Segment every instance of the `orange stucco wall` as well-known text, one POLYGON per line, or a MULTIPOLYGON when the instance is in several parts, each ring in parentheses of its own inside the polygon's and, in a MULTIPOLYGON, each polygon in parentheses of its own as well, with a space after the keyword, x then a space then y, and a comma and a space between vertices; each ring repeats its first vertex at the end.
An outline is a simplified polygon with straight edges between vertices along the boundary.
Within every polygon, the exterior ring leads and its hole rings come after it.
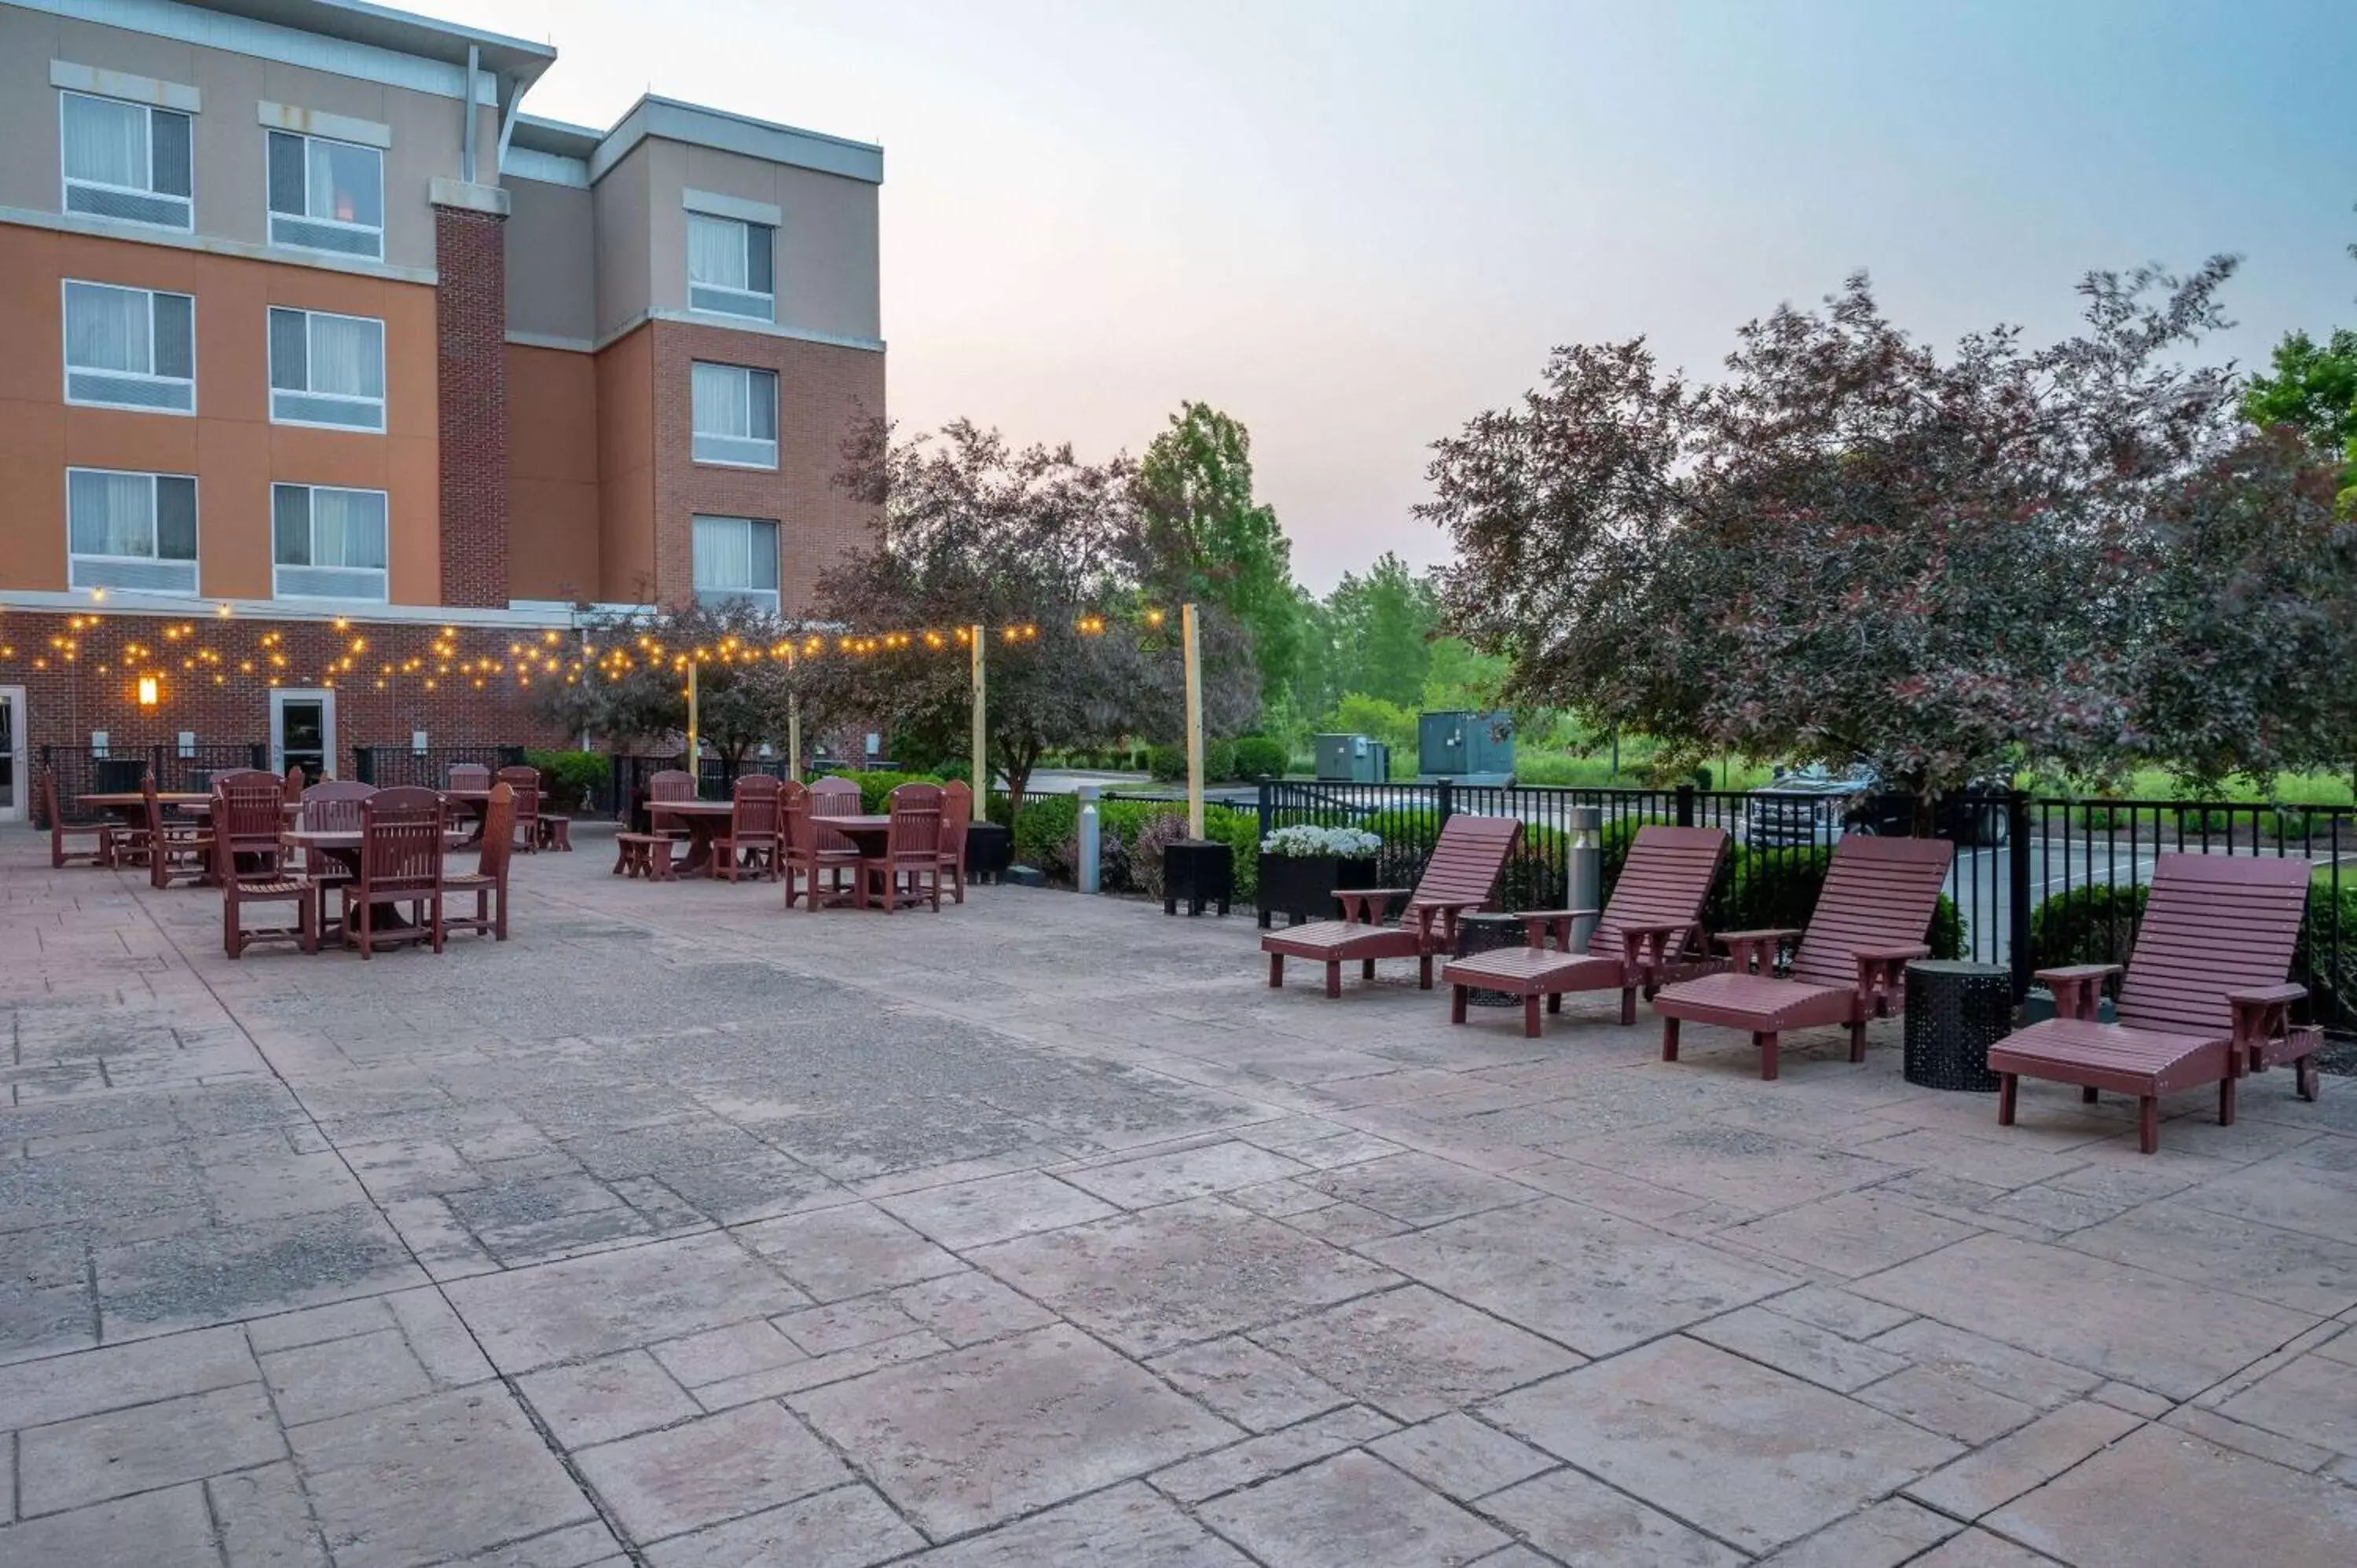
POLYGON ((655 438, 652 332, 643 326, 597 353, 596 361, 602 601, 642 604, 653 601, 659 591, 655 549, 655 438))
POLYGON ((389 594, 395 603, 436 603, 440 585, 434 289, 423 285, 0 223, 0 587, 59 590, 68 587, 64 472, 70 465, 192 474, 198 478, 199 590, 209 596, 266 598, 272 595, 269 486, 275 480, 382 489, 389 493, 389 594), (169 290, 195 297, 197 410, 195 417, 66 407, 63 401, 62 285, 66 278, 169 290), (379 317, 386 323, 387 432, 374 435, 273 425, 268 422, 266 311, 274 304, 379 317))
POLYGON ((507 350, 510 403, 510 513, 509 585, 511 597, 574 602, 597 600, 602 595, 599 479, 599 400, 596 360, 588 353, 510 344, 507 350))

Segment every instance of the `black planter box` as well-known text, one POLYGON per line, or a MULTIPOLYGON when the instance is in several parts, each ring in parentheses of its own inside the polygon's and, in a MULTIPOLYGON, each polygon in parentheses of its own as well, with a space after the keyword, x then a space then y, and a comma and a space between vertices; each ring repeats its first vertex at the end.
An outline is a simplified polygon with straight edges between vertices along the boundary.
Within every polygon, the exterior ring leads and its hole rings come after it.
POLYGON ((1340 918, 1340 909, 1332 895, 1339 889, 1374 886, 1377 864, 1373 856, 1346 858, 1334 855, 1297 856, 1261 854, 1258 857, 1258 924, 1263 929, 1271 928, 1273 914, 1285 914, 1290 926, 1306 920, 1340 918))
POLYGON ((1011 831, 1004 825, 991 822, 975 822, 969 824, 966 831, 966 871, 969 880, 976 883, 1003 882, 1012 859, 1011 831))
POLYGON ((1165 914, 1176 915, 1179 900, 1188 902, 1189 916, 1200 915, 1208 904, 1216 904, 1220 916, 1230 913, 1233 883, 1233 854, 1232 846, 1223 842, 1201 840, 1179 840, 1167 845, 1164 852, 1165 914))

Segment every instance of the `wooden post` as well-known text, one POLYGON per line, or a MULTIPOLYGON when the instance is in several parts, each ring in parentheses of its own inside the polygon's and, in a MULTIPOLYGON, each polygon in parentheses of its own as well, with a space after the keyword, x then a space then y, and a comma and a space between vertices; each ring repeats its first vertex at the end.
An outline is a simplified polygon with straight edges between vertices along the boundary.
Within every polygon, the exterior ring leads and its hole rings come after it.
MULTIPOLYGON (((801 732, 798 691, 790 687, 788 714, 788 777, 797 781, 802 779, 801 732)), ((791 682, 794 679, 799 665, 793 646, 790 643, 785 647, 791 682)))
POLYGON ((692 652, 688 658, 686 750, 685 769, 696 782, 699 796, 701 777, 700 761, 698 701, 698 664, 692 652))
POLYGON ((970 783, 974 794, 974 809, 977 821, 987 821, 989 778, 986 736, 986 680, 984 626, 976 624, 969 628, 972 652, 971 774, 970 783))
POLYGON ((1185 668, 1185 712, 1188 760, 1188 815, 1189 837, 1200 840, 1206 834, 1204 791, 1204 749, 1197 606, 1189 602, 1182 606, 1182 625, 1185 668))

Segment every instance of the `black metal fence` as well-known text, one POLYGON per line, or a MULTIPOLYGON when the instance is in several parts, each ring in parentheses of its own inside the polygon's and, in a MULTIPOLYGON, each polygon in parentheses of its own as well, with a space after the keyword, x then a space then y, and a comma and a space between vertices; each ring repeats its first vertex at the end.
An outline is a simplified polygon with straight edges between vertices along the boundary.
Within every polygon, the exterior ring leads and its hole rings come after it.
MULTIPOLYGON (((1942 803, 1932 827, 1957 847, 1933 940, 1962 958, 2009 966, 2020 993, 2039 968, 2070 961, 2124 961, 2132 947, 2156 857, 2162 853, 2276 855, 2309 861, 2315 875, 2292 978, 2310 987, 2312 1016, 2338 1033, 2357 1032, 2357 808, 2241 801, 2067 800, 1995 793, 1942 803)), ((1296 823, 1368 825, 1383 837, 1375 880, 1382 886, 1412 886, 1443 821, 1458 811, 1517 818, 1526 829, 1501 887, 1509 908, 1547 908, 1565 899, 1573 810, 1599 811, 1609 873, 1637 827, 1650 822, 1726 829, 1736 847, 1713 895, 1707 918, 1716 929, 1805 924, 1832 844, 1847 832, 1905 832, 1914 824, 1911 800, 1795 793, 1426 784, 1263 782, 1257 799, 1261 832, 1296 823)))
MULTIPOLYGON (((47 769, 55 777, 59 810, 68 819, 86 816, 79 802, 84 794, 137 791, 144 778, 153 775, 159 792, 200 791, 209 788, 214 774, 270 767, 267 742, 242 743, 204 743, 184 747, 172 743, 145 746, 111 746, 102 751, 85 746, 42 746, 37 749, 37 770, 47 769)), ((37 826, 48 827, 41 818, 37 779, 32 798, 37 826)))
POLYGON ((431 747, 422 750, 395 746, 353 747, 354 780, 379 787, 416 786, 440 789, 447 787, 450 768, 455 766, 480 766, 492 770, 525 763, 525 748, 512 746, 483 745, 431 747))

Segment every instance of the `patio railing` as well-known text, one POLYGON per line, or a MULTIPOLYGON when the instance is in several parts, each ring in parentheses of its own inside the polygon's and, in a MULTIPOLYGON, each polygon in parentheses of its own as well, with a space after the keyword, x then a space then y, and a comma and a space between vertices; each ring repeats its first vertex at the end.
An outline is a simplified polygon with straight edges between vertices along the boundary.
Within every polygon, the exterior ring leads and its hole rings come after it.
POLYGON ((421 751, 407 746, 385 746, 353 747, 353 779, 378 787, 417 786, 439 789, 447 787, 452 766, 473 765, 493 769, 525 763, 524 747, 500 745, 432 746, 421 751))
MULTIPOLYGON (((102 752, 87 746, 41 746, 36 750, 36 768, 50 769, 56 777, 59 809, 69 819, 85 816, 78 802, 83 794, 136 791, 144 777, 153 773, 159 792, 205 790, 216 773, 270 767, 269 746, 265 741, 199 744, 184 748, 175 743, 141 746, 111 746, 102 752)), ((36 782, 31 796, 36 820, 39 817, 39 795, 36 782)), ((37 821, 35 825, 47 828, 47 821, 37 821)))

